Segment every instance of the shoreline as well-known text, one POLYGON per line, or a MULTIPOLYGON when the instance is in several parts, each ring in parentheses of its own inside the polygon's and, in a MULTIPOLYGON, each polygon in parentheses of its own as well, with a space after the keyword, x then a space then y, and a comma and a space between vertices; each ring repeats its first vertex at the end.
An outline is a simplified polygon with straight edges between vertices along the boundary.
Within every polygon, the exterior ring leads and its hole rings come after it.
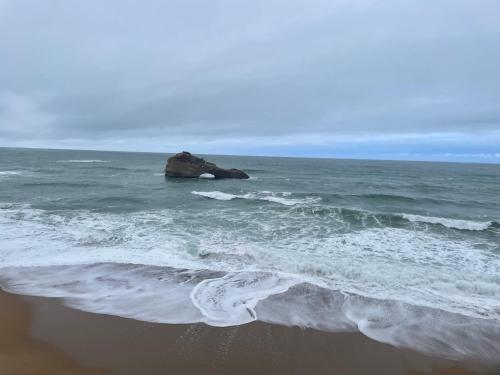
POLYGON ((238 326, 221 328, 198 324, 173 325, 144 322, 126 318, 85 312, 67 307, 60 299, 14 295, 0 290, 1 313, 0 334, 0 373, 25 374, 137 374, 141 373, 154 374, 302 374, 312 372, 316 374, 374 374, 389 375, 408 374, 465 375, 498 373, 500 370, 476 363, 452 361, 428 356, 414 351, 377 342, 359 333, 331 333, 295 327, 288 327, 259 322, 238 326))

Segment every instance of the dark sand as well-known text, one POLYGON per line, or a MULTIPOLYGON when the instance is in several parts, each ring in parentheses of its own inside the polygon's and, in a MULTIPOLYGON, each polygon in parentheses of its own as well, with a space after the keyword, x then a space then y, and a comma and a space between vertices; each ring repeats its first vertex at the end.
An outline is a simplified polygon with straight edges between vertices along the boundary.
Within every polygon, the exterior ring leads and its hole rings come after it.
POLYGON ((29 335, 29 331, 33 318, 33 312, 28 303, 23 301, 17 296, 11 295, 0 290, 0 374, 4 375, 19 374, 45 374, 49 375, 54 374, 104 374, 104 371, 98 371, 92 368, 82 366, 55 346, 34 338, 29 335))
POLYGON ((33 297, 20 297, 0 292, 0 374, 96 374, 104 373, 127 374, 295 374, 379 374, 383 375, 404 374, 439 374, 443 375, 490 374, 500 374, 500 369, 472 363, 458 363, 423 355, 410 350, 397 348, 374 341, 358 333, 330 333, 258 323, 226 328, 214 328, 202 324, 186 325, 172 325, 148 323, 106 315, 86 313, 66 307, 59 300, 33 297))

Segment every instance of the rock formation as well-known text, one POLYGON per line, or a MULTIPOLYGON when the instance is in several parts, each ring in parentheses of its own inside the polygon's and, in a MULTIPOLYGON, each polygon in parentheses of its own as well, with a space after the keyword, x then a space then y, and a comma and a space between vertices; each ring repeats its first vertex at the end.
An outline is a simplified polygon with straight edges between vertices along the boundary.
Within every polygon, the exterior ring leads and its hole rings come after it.
POLYGON ((202 158, 195 156, 188 152, 184 151, 169 158, 165 170, 165 175, 169 177, 190 178, 197 178, 204 174, 209 174, 213 175, 215 179, 228 178, 248 179, 249 177, 246 173, 240 170, 232 168, 233 169, 227 169, 219 168, 216 164, 206 161, 202 158))

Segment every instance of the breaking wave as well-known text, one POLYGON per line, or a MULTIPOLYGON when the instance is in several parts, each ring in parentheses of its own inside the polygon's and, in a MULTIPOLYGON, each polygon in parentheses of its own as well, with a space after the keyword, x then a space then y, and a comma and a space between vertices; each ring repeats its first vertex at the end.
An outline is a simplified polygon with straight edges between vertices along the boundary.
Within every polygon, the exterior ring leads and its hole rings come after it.
MULTIPOLYGON (((64 298, 68 305, 87 311, 117 315, 146 321, 166 323, 188 323, 201 322, 216 326, 240 325, 256 320, 328 331, 358 331, 378 341, 444 355, 450 358, 472 357, 495 362, 500 348, 500 257, 493 252, 499 244, 481 237, 461 238, 444 229, 441 218, 427 218, 420 228, 422 218, 395 214, 372 213, 368 211, 303 204, 307 198, 296 198, 292 193, 263 191, 238 195, 214 191, 193 193, 207 198, 227 200, 240 199, 282 198, 294 204, 271 205, 253 205, 244 210, 234 204, 205 209, 162 209, 122 213, 98 212, 87 210, 45 210, 13 203, 0 204, 0 272, 7 290, 19 293, 64 298), (436 226, 436 231, 426 229, 427 222, 436 226)), ((107 204, 125 204, 124 197, 113 196, 100 199, 107 204)), ((131 203, 144 204, 141 199, 132 197, 131 203)), ((465 220, 468 232, 474 225, 465 220)), ((475 229, 470 235, 479 236, 475 229)))
POLYGON ((366 210, 338 207, 310 206, 312 207, 301 207, 296 209, 298 213, 323 216, 338 216, 347 223, 353 224, 386 226, 402 226, 406 223, 412 223, 426 225, 436 225, 451 229, 471 231, 483 231, 498 227, 498 223, 494 221, 479 221, 439 217, 426 216, 411 214, 405 214, 401 213, 397 214, 378 212, 371 212, 366 210))
POLYGON ((284 274, 264 272, 234 272, 224 273, 205 270, 194 270, 133 264, 99 263, 84 265, 16 268, 1 270, 9 291, 33 295, 63 298, 68 305, 85 311, 108 314, 152 322, 173 324, 204 323, 214 326, 234 326, 258 320, 281 325, 305 327, 330 332, 360 332, 375 340, 401 347, 413 348, 434 355, 438 354, 451 359, 471 358, 492 363, 498 363, 500 325, 497 320, 473 318, 437 309, 419 306, 389 299, 381 300, 325 288, 284 274))
POLYGON ((0 176, 6 176, 15 175, 19 175, 23 173, 20 171, 0 171, 0 176))
POLYGON ((412 222, 417 222, 433 224, 439 224, 448 228, 477 231, 485 230, 491 227, 493 223, 492 221, 482 222, 467 220, 454 219, 439 217, 432 217, 417 215, 405 214, 400 215, 406 219, 412 222))
POLYGON ((14 176, 22 176, 27 174, 28 173, 24 171, 14 170, 8 170, 4 171, 0 171, 0 179, 7 178, 14 176))
POLYGON ((218 191, 209 191, 205 192, 201 191, 192 191, 192 194, 217 200, 226 201, 237 199, 258 200, 271 202, 289 206, 304 204, 316 203, 320 201, 320 197, 293 198, 289 198, 291 194, 290 192, 275 193, 267 191, 263 191, 255 193, 235 194, 226 193, 218 191))

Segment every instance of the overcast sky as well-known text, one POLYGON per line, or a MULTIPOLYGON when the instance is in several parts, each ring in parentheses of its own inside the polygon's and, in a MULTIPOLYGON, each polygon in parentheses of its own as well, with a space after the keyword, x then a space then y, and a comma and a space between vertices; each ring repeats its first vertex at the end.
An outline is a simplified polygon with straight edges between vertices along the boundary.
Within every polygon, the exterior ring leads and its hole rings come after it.
POLYGON ((59 0, 0 0, 0 146, 98 149, 172 152, 185 149, 200 153, 346 157, 500 162, 500 0, 355 0, 251 0, 146 0, 59 0))

